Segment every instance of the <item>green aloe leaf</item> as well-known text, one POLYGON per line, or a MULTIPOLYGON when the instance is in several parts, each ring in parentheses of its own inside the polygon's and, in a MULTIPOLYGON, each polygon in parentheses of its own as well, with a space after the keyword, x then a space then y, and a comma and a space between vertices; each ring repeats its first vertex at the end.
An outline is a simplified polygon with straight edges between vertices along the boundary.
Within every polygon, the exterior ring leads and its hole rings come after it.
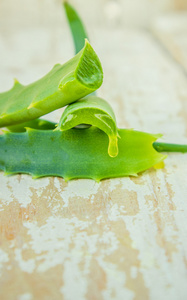
POLYGON ((40 130, 28 129, 23 133, 17 133, 7 132, 0 136, 0 168, 7 174, 27 173, 36 178, 46 176, 59 176, 67 180, 78 178, 90 178, 98 181, 105 178, 110 178, 126 176, 130 175, 135 176, 139 173, 153 166, 163 160, 166 156, 159 153, 154 149, 153 142, 161 135, 153 135, 146 133, 124 129, 119 130, 120 139, 119 140, 119 154, 115 157, 110 157, 107 152, 108 144, 108 139, 106 134, 93 126, 87 129, 72 129, 65 131, 40 130))
POLYGON ((158 142, 154 142, 153 146, 154 146, 155 149, 159 152, 177 152, 186 153, 187 151, 187 145, 185 144, 176 144, 168 143, 158 142))
POLYGON ((115 116, 113 110, 107 101, 106 101, 101 98, 94 96, 88 96, 83 99, 77 101, 66 108, 63 113, 57 128, 56 130, 66 131, 81 124, 87 124, 92 125, 104 131, 108 135, 109 141, 108 149, 108 153, 111 157, 115 157, 118 153, 118 131, 115 116))
POLYGON ((55 129, 56 127, 56 123, 54 122, 49 121, 42 119, 36 119, 23 123, 19 124, 10 126, 7 127, 9 131, 14 132, 22 132, 26 131, 26 128, 30 128, 42 130, 48 130, 55 129))
MULTIPOLYGON (((65 0, 64 4, 64 7, 68 22, 68 23, 70 27, 73 39, 75 48, 75 53, 77 54, 84 46, 86 37, 88 40, 88 36, 85 29, 81 19, 74 8, 67 2, 65 0)), ((24 132, 26 127, 34 128, 35 129, 51 129, 55 128, 55 124, 52 122, 45 120, 36 119, 26 122, 23 123, 23 124, 8 126, 8 129, 13 132, 24 132)), ((94 93, 95 92, 91 93, 94 94, 94 93)))
POLYGON ((103 74, 101 64, 96 54, 87 40, 83 49, 73 58, 63 65, 57 64, 53 68, 48 74, 39 80, 31 84, 24 86, 17 81, 15 83, 12 89, 6 92, 0 94, 0 127, 9 126, 29 121, 37 118, 50 112, 66 105, 91 93, 101 86, 103 79, 103 74))
POLYGON ((65 0, 64 4, 64 7, 67 18, 72 35, 74 43, 75 48, 75 52, 78 53, 83 47, 85 38, 89 39, 85 29, 82 21, 75 9, 67 2, 65 0))

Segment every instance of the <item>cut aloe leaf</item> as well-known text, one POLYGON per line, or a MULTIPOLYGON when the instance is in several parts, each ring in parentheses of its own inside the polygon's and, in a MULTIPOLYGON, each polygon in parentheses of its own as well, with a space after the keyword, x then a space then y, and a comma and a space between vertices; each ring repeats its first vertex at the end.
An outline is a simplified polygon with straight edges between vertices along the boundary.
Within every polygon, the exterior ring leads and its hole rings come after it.
POLYGON ((115 157, 118 153, 118 131, 115 116, 113 110, 108 102, 107 102, 101 98, 94 96, 88 96, 83 99, 77 101, 68 106, 64 111, 61 118, 56 130, 60 130, 65 131, 77 126, 78 125, 87 124, 92 125, 102 130, 108 135, 109 141, 108 149, 108 153, 111 157, 115 157))
POLYGON ((63 65, 58 64, 45 76, 39 80, 31 84, 24 86, 17 81, 15 83, 12 89, 6 92, 0 94, 0 127, 9 126, 29 121, 37 118, 59 108, 75 101, 91 93, 101 86, 103 79, 103 74, 101 64, 96 54, 87 40, 83 49, 73 58, 63 65))

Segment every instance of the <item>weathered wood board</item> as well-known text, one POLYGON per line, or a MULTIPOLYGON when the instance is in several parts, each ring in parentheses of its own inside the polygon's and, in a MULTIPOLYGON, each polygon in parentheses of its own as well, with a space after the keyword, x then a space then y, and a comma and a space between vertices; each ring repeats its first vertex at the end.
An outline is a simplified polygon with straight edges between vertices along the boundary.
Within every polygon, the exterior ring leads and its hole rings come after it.
POLYGON ((180 63, 185 70, 187 70, 187 11, 178 12, 178 13, 174 12, 157 18, 156 19, 153 23, 153 32, 166 48, 172 55, 176 60, 176 61, 180 63))
MULTIPOLYGON (((151 299, 186 300, 187 294, 187 154, 169 154, 163 170, 150 169, 136 178, 131 177, 110 179, 97 183, 91 180, 75 180, 66 183, 62 178, 45 178, 34 181, 29 175, 6 176, 0 171, 0 300, 32 300, 39 299, 92 300, 151 299)), ((99 90, 99 95, 108 100, 113 107, 120 127, 126 127, 154 133, 163 133, 165 141, 187 143, 187 80, 181 68, 160 45, 153 35, 146 31, 116 26, 110 28, 94 26, 92 43, 102 61, 105 77, 103 86, 99 90)), ((0 35, 0 48, 2 54, 0 76, 1 92, 10 87, 12 78, 17 76, 24 84, 39 77, 49 70, 55 62, 67 59, 72 50, 70 43, 66 45, 59 38, 59 34, 64 38, 69 38, 63 30, 56 35, 47 28, 40 27, 16 32, 11 31, 0 35)), ((60 110, 50 115, 51 118, 59 118, 60 110)))

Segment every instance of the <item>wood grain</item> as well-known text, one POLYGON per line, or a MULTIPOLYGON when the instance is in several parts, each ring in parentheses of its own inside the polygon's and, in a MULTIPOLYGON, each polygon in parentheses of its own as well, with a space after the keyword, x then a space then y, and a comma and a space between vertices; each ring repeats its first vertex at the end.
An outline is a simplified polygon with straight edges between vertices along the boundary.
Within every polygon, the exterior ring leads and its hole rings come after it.
MULTIPOLYGON (((122 300, 143 300, 150 299, 183 300, 187 298, 187 238, 187 206, 186 202, 187 194, 187 154, 169 154, 166 160, 164 169, 159 170, 151 169, 134 178, 130 177, 105 180, 99 183, 89 180, 77 180, 66 182, 61 178, 45 178, 34 181, 29 175, 20 175, 7 177, 0 173, 0 300, 9 300, 61 299, 70 300, 122 300)), ((186 106, 187 90, 187 80, 181 68, 161 46, 152 34, 143 30, 112 27, 109 32, 107 28, 95 26, 92 42, 103 64, 105 80, 98 93, 102 97, 109 101, 115 111, 119 127, 126 127, 154 133, 164 133, 164 141, 187 143, 187 110, 186 106)), ((2 91, 10 85, 11 79, 16 76, 26 83, 46 72, 58 57, 65 60, 71 51, 71 45, 61 45, 61 39, 54 39, 53 32, 40 26, 38 31, 31 28, 29 33, 23 29, 16 33, 10 33, 6 38, 0 34, 0 46, 7 60, 0 72, 0 86, 2 91), (16 53, 19 66, 10 57, 10 44, 12 53, 16 53), (25 58, 20 47, 25 42, 25 58), (35 34, 37 45, 32 45, 35 34), (45 50, 45 55, 41 54, 45 50)), ((50 118, 59 119, 60 110, 50 115, 50 118)), ((66 35, 64 30, 62 36, 66 35)))

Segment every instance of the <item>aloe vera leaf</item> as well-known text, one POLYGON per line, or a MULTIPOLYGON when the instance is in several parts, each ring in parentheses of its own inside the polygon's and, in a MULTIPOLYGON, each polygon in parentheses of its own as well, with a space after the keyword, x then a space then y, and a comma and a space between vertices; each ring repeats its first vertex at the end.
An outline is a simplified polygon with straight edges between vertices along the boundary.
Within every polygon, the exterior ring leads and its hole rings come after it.
POLYGON ((63 65, 58 64, 45 76, 39 80, 31 84, 24 86, 17 81, 15 83, 12 89, 6 92, 0 94, 0 127, 9 126, 25 122, 39 117, 83 97, 99 88, 103 80, 103 74, 101 64, 96 54, 87 40, 83 49, 73 58, 63 65))
POLYGON ((35 129, 44 130, 51 130, 56 128, 56 124, 57 123, 42 119, 36 119, 23 123, 19 124, 10 126, 7 127, 8 130, 12 132, 25 132, 27 127, 35 129))
MULTIPOLYGON (((66 0, 64 3, 64 7, 66 15, 71 32, 74 44, 75 52, 76 53, 78 53, 82 48, 84 44, 85 38, 89 40, 89 39, 82 21, 77 12, 66 0)), ((96 91, 92 92, 92 95, 96 95, 96 91)))
POLYGON ((154 142, 153 146, 154 146, 155 149, 159 152, 176 152, 187 153, 187 145, 185 144, 178 144, 166 143, 158 142, 154 142))
POLYGON ((112 107, 104 99, 94 96, 88 96, 84 98, 77 101, 66 107, 63 113, 56 130, 66 131, 81 124, 87 124, 92 125, 104 131, 108 135, 109 141, 108 149, 108 153, 111 157, 115 157, 118 153, 118 131, 116 123, 116 119, 112 107))
MULTIPOLYGON (((78 15, 74 8, 68 3, 65 0, 64 5, 64 7, 68 22, 68 23, 70 27, 73 39, 75 48, 75 52, 76 54, 83 48, 85 43, 85 39, 88 38, 83 24, 81 19, 78 15)), ((54 127, 54 123, 49 121, 44 122, 39 119, 36 119, 36 120, 25 122, 22 124, 9 126, 8 129, 13 132, 23 132, 25 131, 25 127, 28 127, 36 129, 53 129, 54 127)))
POLYGON ((69 3, 65 1, 64 3, 64 7, 67 18, 72 35, 74 43, 75 48, 75 52, 77 53, 81 50, 84 45, 84 41, 86 37, 88 40, 88 36, 85 29, 81 19, 76 11, 69 3))
POLYGON ((7 132, 0 136, 0 169, 4 170, 5 174, 27 173, 32 175, 35 178, 46 176, 59 176, 67 180, 78 178, 89 178, 98 181, 102 179, 109 178, 127 176, 131 175, 135 176, 140 172, 145 170, 153 166, 163 160, 166 156, 159 153, 153 148, 153 142, 161 135, 153 135, 146 133, 125 129, 120 129, 119 132, 121 139, 119 139, 119 152, 117 156, 113 158, 107 154, 108 140, 107 135, 102 131, 92 126, 86 130, 76 129, 72 129, 65 131, 40 130, 28 129, 23 133, 19 133, 7 132))

